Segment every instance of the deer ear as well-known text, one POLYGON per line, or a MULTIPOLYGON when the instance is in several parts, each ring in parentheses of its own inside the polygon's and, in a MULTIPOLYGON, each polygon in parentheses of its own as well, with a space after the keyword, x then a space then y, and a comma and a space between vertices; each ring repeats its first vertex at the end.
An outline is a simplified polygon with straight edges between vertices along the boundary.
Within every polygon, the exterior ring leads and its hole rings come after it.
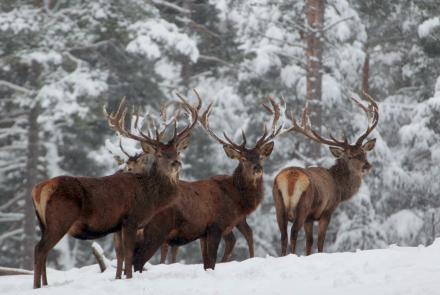
POLYGON ((341 158, 343 156, 344 152, 344 150, 340 148, 334 147, 329 147, 330 151, 334 157, 339 158, 341 158))
POLYGON ((366 152, 370 151, 375 147, 376 139, 374 139, 376 138, 372 139, 366 142, 362 147, 362 149, 366 152))
POLYGON ((142 142, 141 144, 142 150, 143 148, 144 153, 149 154, 154 154, 156 150, 155 149, 155 148, 148 144, 142 142))
POLYGON ((240 159, 240 157, 241 157, 239 152, 232 148, 226 145, 223 146, 223 147, 226 154, 229 158, 234 159, 240 159))
POLYGON ((177 144, 176 149, 179 151, 185 150, 188 146, 190 142, 190 136, 188 136, 186 137, 177 144))
POLYGON ((261 148, 261 155, 265 157, 269 157, 273 150, 274 146, 274 142, 270 142, 266 144, 261 148))

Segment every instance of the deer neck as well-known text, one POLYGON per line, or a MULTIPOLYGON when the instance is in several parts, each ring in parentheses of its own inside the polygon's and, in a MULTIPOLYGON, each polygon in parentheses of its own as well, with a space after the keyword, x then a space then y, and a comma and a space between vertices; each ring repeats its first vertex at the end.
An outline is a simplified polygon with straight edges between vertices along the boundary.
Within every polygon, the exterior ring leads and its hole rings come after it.
POLYGON ((337 159, 336 163, 329 169, 329 171, 335 181, 336 187, 341 197, 341 201, 346 201, 353 197, 358 191, 361 185, 362 181, 362 176, 356 174, 351 171, 350 170, 346 162, 342 159, 337 159))
POLYGON ((154 183, 166 188, 171 188, 177 191, 178 173, 172 174, 174 175, 169 175, 162 172, 161 171, 158 167, 157 163, 155 162, 154 162, 151 167, 150 171, 147 173, 150 179, 152 179, 154 183))
POLYGON ((252 206, 258 205, 262 198, 263 194, 263 178, 262 176, 256 179, 249 179, 245 174, 244 169, 241 163, 240 163, 233 173, 233 183, 236 188, 240 193, 243 199, 249 202, 250 200, 252 206))

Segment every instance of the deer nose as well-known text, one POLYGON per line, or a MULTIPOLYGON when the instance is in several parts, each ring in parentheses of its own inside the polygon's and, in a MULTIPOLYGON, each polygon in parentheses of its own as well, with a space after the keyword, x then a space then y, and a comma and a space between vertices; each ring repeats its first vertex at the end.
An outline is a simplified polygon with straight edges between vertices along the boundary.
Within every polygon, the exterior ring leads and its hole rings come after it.
POLYGON ((368 162, 366 162, 363 166, 363 170, 365 171, 369 171, 372 167, 372 165, 368 162))
POLYGON ((182 164, 181 163, 180 161, 176 160, 174 160, 171 165, 176 168, 180 168, 182 164))
POLYGON ((262 166, 259 164, 258 164, 254 166, 254 174, 261 174, 263 169, 262 170, 262 166))

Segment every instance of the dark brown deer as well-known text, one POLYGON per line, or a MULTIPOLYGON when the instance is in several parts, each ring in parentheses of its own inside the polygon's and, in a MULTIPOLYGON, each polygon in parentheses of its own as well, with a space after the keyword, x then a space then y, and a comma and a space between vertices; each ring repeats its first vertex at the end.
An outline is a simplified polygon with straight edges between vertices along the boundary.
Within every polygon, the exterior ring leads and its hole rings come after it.
POLYGON ((356 141, 353 145, 348 143, 347 139, 341 142, 330 135, 330 139, 324 138, 311 128, 307 107, 303 111, 301 126, 299 126, 292 114, 292 127, 282 133, 298 132, 318 143, 328 145, 333 156, 337 159, 335 164, 330 168, 316 167, 307 168, 291 167, 283 169, 275 178, 273 188, 273 196, 276 208, 277 221, 281 234, 281 254, 286 256, 287 248, 287 229, 288 221, 292 222, 290 241, 291 241, 291 253, 295 253, 297 236, 300 229, 304 226, 306 237, 306 254, 310 255, 313 243, 313 222, 318 220, 318 253, 323 251, 326 232, 332 214, 341 202, 346 201, 353 197, 359 190, 363 176, 367 174, 372 167, 367 158, 367 153, 375 147, 375 139, 368 140, 364 145, 363 142, 376 126, 379 118, 378 105, 366 92, 365 96, 369 103, 368 108, 352 97, 356 103, 367 114, 369 122, 366 130, 356 141))
POLYGON ((34 288, 40 288, 42 279, 43 285, 47 285, 46 268, 46 261, 48 253, 63 236, 67 233, 76 238, 83 239, 95 239, 117 231, 121 230, 124 237, 124 247, 125 271, 127 278, 132 278, 132 258, 137 229, 148 223, 155 214, 172 205, 178 197, 177 190, 178 177, 181 166, 179 153, 188 146, 190 132, 197 122, 201 101, 197 107, 192 107, 186 100, 182 101, 184 109, 190 116, 192 121, 178 133, 175 124, 173 137, 165 144, 159 140, 160 131, 156 128, 156 138, 139 130, 139 135, 126 130, 124 121, 127 113, 125 100, 123 98, 115 115, 106 114, 109 126, 123 136, 140 142, 144 153, 153 155, 155 159, 149 172, 139 173, 116 173, 112 175, 103 177, 81 177, 59 176, 37 184, 33 189, 32 196, 42 234, 41 240, 35 245, 34 288))
POLYGON ((246 148, 247 141, 244 132, 242 144, 235 144, 226 134, 224 140, 217 136, 210 128, 208 122, 209 115, 212 109, 212 103, 204 113, 201 119, 201 123, 207 133, 223 146, 225 152, 228 157, 240 161, 232 175, 222 175, 214 176, 208 179, 193 182, 179 181, 179 197, 176 203, 170 208, 158 214, 144 229, 144 244, 135 250, 133 263, 135 271, 142 271, 144 265, 166 240, 170 246, 179 246, 201 238, 202 254, 205 269, 214 268, 216 262, 218 246, 222 236, 228 237, 235 226, 241 227, 252 237, 252 232, 249 226, 244 222, 245 218, 255 210, 261 202, 263 197, 263 163, 272 152, 274 144, 272 140, 280 133, 282 127, 276 127, 280 117, 280 107, 271 99, 273 119, 270 134, 265 127, 264 133, 257 141, 253 148, 246 148))

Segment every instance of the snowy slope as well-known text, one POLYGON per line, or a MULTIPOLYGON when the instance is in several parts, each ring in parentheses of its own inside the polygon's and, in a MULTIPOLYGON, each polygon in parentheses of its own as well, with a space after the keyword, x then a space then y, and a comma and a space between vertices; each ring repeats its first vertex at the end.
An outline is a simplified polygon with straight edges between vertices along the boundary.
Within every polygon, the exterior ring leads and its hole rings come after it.
POLYGON ((100 295, 105 294, 180 294, 287 294, 346 294, 440 294, 440 238, 430 247, 402 247, 392 246, 388 249, 361 251, 354 253, 315 254, 308 257, 299 257, 292 255, 280 258, 271 257, 250 259, 242 262, 233 262, 217 265, 216 271, 204 271, 201 265, 148 265, 148 271, 141 274, 137 273, 132 280, 113 280, 115 269, 111 268, 103 274, 99 273, 97 265, 66 271, 49 271, 49 286, 39 290, 31 290, 32 281, 31 276, 0 277, 0 294, 49 294, 53 295, 86 294, 100 295))

